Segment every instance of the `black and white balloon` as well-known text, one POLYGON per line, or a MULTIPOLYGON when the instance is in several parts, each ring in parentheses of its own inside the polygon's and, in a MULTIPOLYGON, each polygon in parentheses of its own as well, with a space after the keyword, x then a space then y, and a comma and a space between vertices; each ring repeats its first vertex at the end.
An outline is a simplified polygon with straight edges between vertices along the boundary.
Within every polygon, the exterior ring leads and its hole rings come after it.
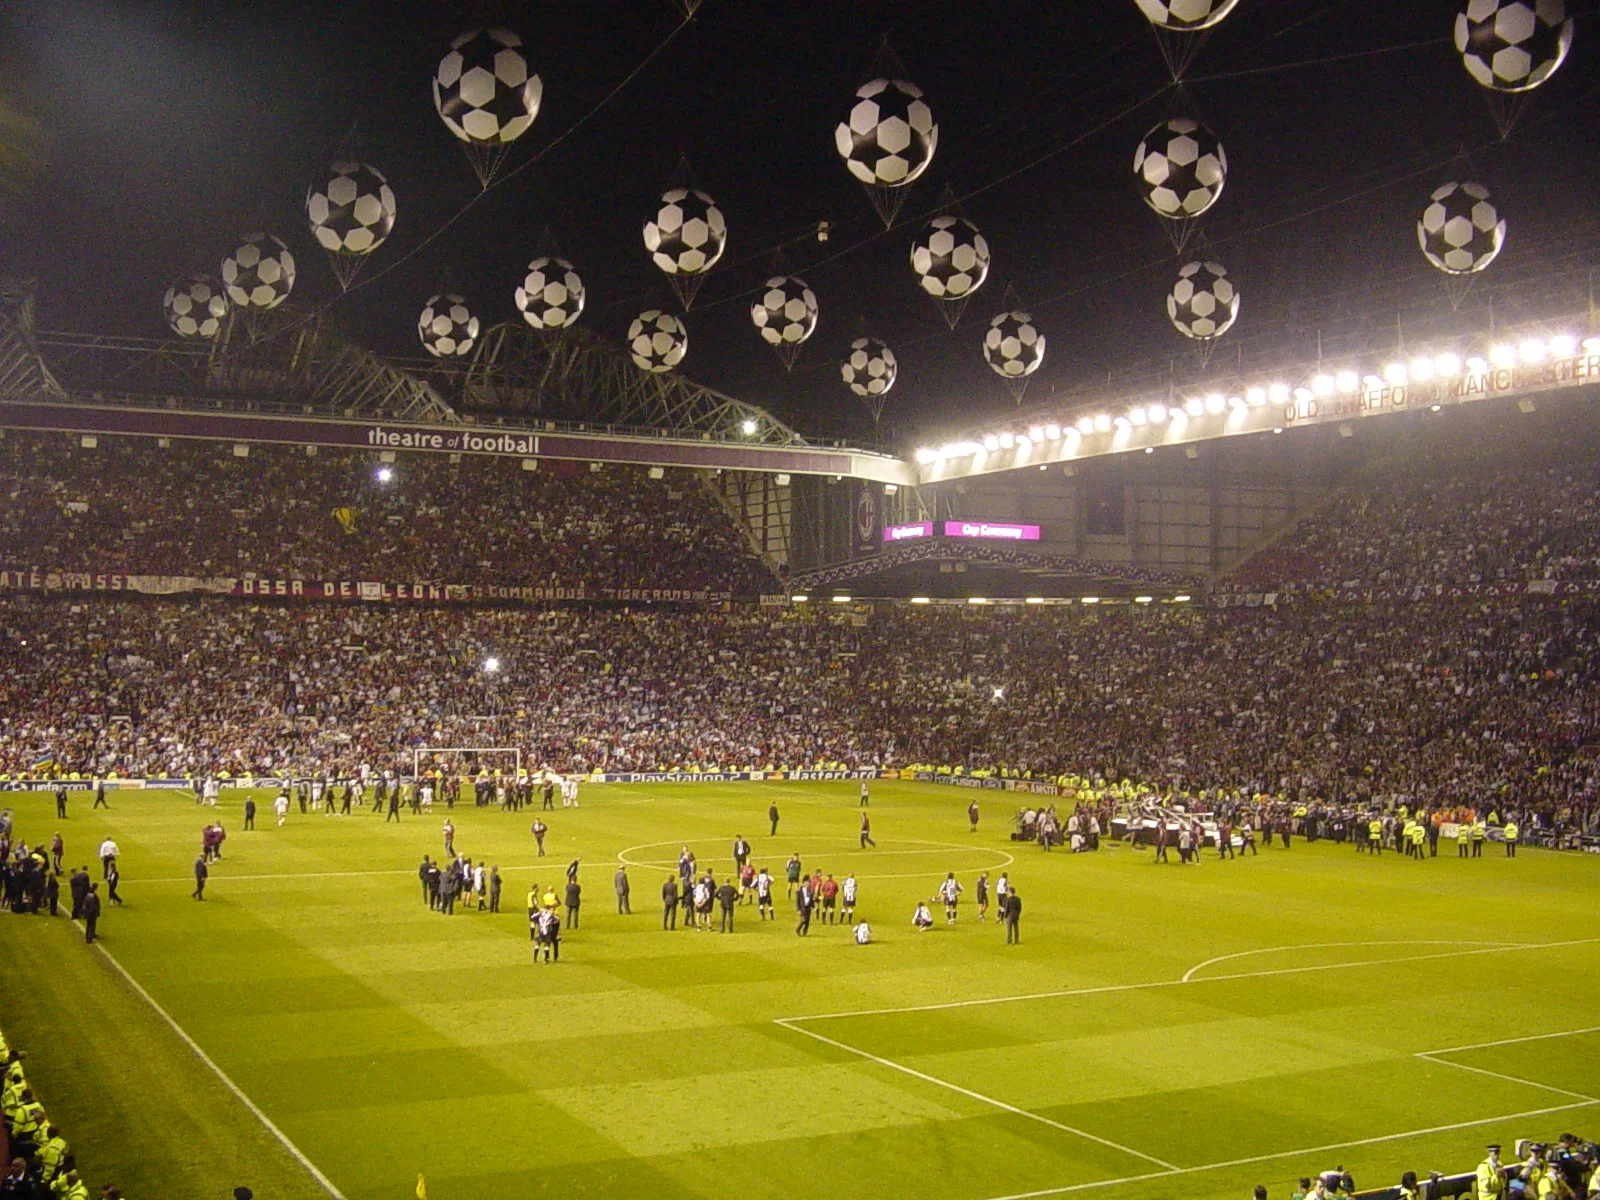
POLYGON ((1502 92, 1522 92, 1539 86, 1559 68, 1570 49, 1573 37, 1573 20, 1568 14, 1565 0, 1463 0, 1454 24, 1454 43, 1470 76, 1483 87, 1502 92))
POLYGON ((835 146, 853 177, 870 186, 894 188, 912 183, 930 164, 937 145, 938 127, 920 89, 907 80, 878 78, 858 88, 846 117, 835 127, 835 146))
POLYGON ((1507 222, 1500 216, 1487 188, 1476 182, 1450 182, 1435 190, 1417 225, 1418 240, 1423 253, 1437 269, 1453 275, 1473 274, 1489 266, 1503 247, 1507 222))
POLYGON ((727 227, 723 214, 709 195, 696 189, 675 188, 662 195, 657 213, 645 224, 643 234, 645 246, 656 266, 670 276, 697 275, 709 270, 721 256, 726 246, 727 227))
POLYGON ((246 236, 241 242, 222 262, 221 275, 228 299, 241 309, 260 311, 270 310, 282 304, 293 289, 296 273, 294 258, 282 240, 270 234, 254 233, 246 236))
POLYGON ((627 337, 629 352, 634 363, 641 369, 650 373, 664 373, 676 366, 685 356, 688 344, 687 331, 680 319, 670 313, 653 309, 641 313, 631 323, 627 337))
POLYGON ((524 279, 515 290, 514 301, 527 323, 535 329, 552 330, 564 328, 576 322, 584 307, 585 293, 583 282, 571 263, 559 257, 541 256, 529 262, 524 279))
POLYGON ((763 339, 774 347, 797 346, 807 340, 815 330, 818 318, 818 305, 815 295, 803 279, 791 276, 777 276, 767 279, 760 294, 751 307, 751 319, 763 339))
POLYGON ((1167 298, 1167 309, 1170 321, 1183 336, 1205 342, 1223 335, 1237 319, 1240 302, 1239 290, 1220 264, 1196 261, 1183 266, 1167 298))
POLYGON ((502 28, 478 28, 458 36, 439 63, 432 82, 435 109, 453 135, 464 142, 485 147, 508 144, 525 133, 538 114, 542 96, 542 81, 530 70, 519 34, 502 28))
POLYGON ((885 395, 893 386, 897 375, 898 365, 893 351, 879 339, 864 336, 854 341, 846 358, 841 364, 841 377, 855 394, 862 397, 873 397, 885 395))
POLYGON ((975 225, 961 217, 947 214, 936 217, 925 225, 913 242, 910 253, 911 264, 923 290, 936 299, 957 300, 969 296, 983 284, 990 266, 990 251, 986 241, 975 225))
POLYGON ((1179 32, 1193 32, 1210 28, 1220 22, 1234 9, 1239 0, 1134 0, 1139 9, 1151 23, 1163 29, 1179 32))
POLYGON ((306 199, 306 214, 314 238, 325 251, 340 255, 365 255, 377 249, 392 232, 396 216, 395 196, 383 174, 367 164, 353 161, 342 161, 332 164, 325 178, 309 187, 306 199))
POLYGON ((1226 156, 1220 141, 1210 129, 1195 120, 1180 117, 1164 121, 1148 132, 1138 145, 1133 166, 1141 196, 1149 207, 1164 218, 1183 219, 1197 217, 1209 209, 1221 195, 1225 183, 1227 168, 1226 156))
POLYGON ((469 353, 477 340, 480 326, 479 319, 472 314, 464 297, 457 294, 441 294, 430 297, 418 318, 418 334, 423 348, 438 359, 458 358, 469 353))
POLYGON ((211 339, 219 333, 228 310, 228 302, 219 284, 213 279, 200 275, 192 275, 173 284, 167 291, 163 300, 163 312, 168 325, 178 335, 185 338, 211 339))
POLYGON ((986 362, 995 373, 1008 380, 1024 379, 1035 372, 1044 360, 1046 340, 1035 324, 1030 314, 1021 311, 1002 312, 992 318, 983 338, 983 351, 986 362))

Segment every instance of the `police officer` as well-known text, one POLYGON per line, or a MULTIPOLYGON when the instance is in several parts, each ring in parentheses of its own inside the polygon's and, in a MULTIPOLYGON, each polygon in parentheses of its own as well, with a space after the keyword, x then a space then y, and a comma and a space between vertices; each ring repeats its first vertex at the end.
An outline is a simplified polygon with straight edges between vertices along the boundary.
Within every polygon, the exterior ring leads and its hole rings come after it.
POLYGON ((1506 1192, 1506 1178, 1504 1169, 1501 1165, 1499 1159, 1501 1148, 1500 1144, 1488 1144, 1487 1149, 1487 1158, 1476 1168, 1475 1179, 1475 1193, 1478 1200, 1504 1200, 1506 1192))
POLYGON ((1519 828, 1514 820, 1508 820, 1503 827, 1503 834, 1505 841, 1506 858, 1514 858, 1516 854, 1516 848, 1519 835, 1519 828))

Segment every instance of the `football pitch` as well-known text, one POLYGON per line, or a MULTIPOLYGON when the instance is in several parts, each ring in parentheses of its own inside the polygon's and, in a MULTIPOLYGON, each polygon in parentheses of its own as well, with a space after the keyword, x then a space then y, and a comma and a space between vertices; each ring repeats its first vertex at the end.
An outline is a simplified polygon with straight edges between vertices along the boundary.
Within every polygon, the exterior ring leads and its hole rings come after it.
POLYGON ((501 868, 503 913, 432 913, 421 900, 416 864, 441 850, 442 805, 427 817, 292 815, 279 829, 261 792, 256 833, 241 831, 241 792, 211 810, 176 792, 112 792, 109 813, 75 793, 64 824, 46 793, 3 796, 29 843, 63 830, 69 863, 101 876, 94 850, 108 832, 120 843, 125 906, 106 910, 97 951, 66 921, 0 915, 0 1029, 29 1051, 29 1077, 94 1185, 113 1179, 134 1197, 218 1197, 245 1183, 260 1197, 411 1198, 421 1173, 431 1200, 539 1195, 774 1200, 807 1193, 887 1199, 1012 1200, 1095 1191, 1131 1198, 1244 1197, 1257 1182, 1281 1200, 1297 1177, 1343 1164, 1363 1189, 1395 1182, 1403 1170, 1470 1170, 1486 1142, 1600 1132, 1600 857, 1487 847, 1483 859, 1369 857, 1326 842, 1182 868, 1117 845, 1079 856, 1008 841, 1014 797, 983 791, 980 831, 968 833, 965 790, 884 781, 872 784, 873 849, 857 849, 857 784, 585 785, 580 808, 548 814, 547 858, 537 858, 528 813, 456 807, 456 850, 501 868), (778 879, 776 922, 740 906, 734 934, 661 929, 660 886, 684 843, 722 878, 739 833, 778 879), (846 927, 817 924, 799 939, 781 876, 790 852, 826 874, 855 873, 874 944, 855 946, 846 927), (555 883, 581 854, 581 926, 565 932, 559 965, 532 964, 524 900, 530 882, 555 883), (1020 946, 973 918, 973 880, 1006 871, 1024 899, 1020 946), (951 869, 967 888, 957 925, 915 932, 909 915, 951 869), (202 904, 189 898, 202 824, 219 814, 230 834, 202 904), (617 915, 612 882, 619 861, 629 865, 633 916, 617 915), (767 835, 767 804, 781 808, 779 835, 767 835))

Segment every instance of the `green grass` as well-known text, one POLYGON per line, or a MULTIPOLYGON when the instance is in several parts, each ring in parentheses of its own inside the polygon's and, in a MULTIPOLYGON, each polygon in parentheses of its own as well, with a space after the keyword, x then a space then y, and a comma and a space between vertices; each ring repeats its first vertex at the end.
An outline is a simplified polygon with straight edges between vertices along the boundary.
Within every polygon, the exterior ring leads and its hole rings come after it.
MULTIPOLYGON (((187 898, 204 812, 178 793, 114 793, 109 814, 76 797, 65 830, 71 863, 87 862, 107 830, 122 844, 125 906, 105 915, 103 947, 350 1200, 409 1197, 422 1171, 432 1200, 547 1195, 768 1200, 821 1189, 831 1195, 978 1200, 1113 1181, 1126 1197, 1241 1197, 1260 1181, 1279 1199, 1295 1177, 1343 1163, 1363 1187, 1394 1181, 1402 1170, 1470 1168, 1485 1140, 1599 1131, 1600 1032, 1417 1058, 1421 1051, 1600 1026, 1600 929, 1600 858, 1524 850, 1518 859, 1373 860, 1327 843, 1181 869, 1119 847, 1093 855, 1046 854, 1007 842, 1009 799, 986 792, 981 833, 967 834, 964 791, 880 782, 871 808, 878 850, 857 851, 855 784, 586 787, 581 810, 555 811, 547 859, 535 859, 528 816, 457 808, 457 849, 499 863, 507 882, 503 914, 433 915, 420 903, 415 863, 438 850, 441 819, 298 816, 276 829, 263 799, 257 833, 241 832, 238 793, 220 809, 231 835, 203 905, 187 898), (797 940, 788 908, 767 926, 742 907, 735 936, 660 931, 658 885, 682 841, 721 869, 739 832, 777 876, 790 850, 836 875, 854 868, 878 942, 860 949, 839 926, 797 940), (970 883, 983 866, 1008 869, 1025 898, 1024 944, 1009 949, 993 923, 914 933, 909 911, 952 868, 970 883), (576 853, 585 860, 583 927, 566 937, 560 967, 532 966, 522 903, 529 880, 553 881, 576 853), (619 853, 631 860, 635 916, 617 917, 610 881, 619 853), (765 808, 774 798, 784 813, 779 837, 766 836, 765 808), (919 1011, 885 1011, 1003 997, 1025 998, 919 1011)), ((132 1196, 215 1197, 244 1182, 265 1198, 322 1195, 308 1174, 68 922, 0 917, 0 1027, 30 1051, 30 1075, 94 1182, 115 1178, 132 1196)), ((48 795, 9 795, 24 837, 57 829, 48 795)))

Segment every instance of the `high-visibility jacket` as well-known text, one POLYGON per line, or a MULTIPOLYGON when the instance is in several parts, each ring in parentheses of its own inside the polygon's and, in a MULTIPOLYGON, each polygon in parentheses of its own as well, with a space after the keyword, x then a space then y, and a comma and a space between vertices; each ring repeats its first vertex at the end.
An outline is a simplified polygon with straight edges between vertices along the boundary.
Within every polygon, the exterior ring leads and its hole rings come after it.
POLYGON ((1513 844, 1517 842, 1519 833, 1518 826, 1513 822, 1507 822, 1503 829, 1503 833, 1506 841, 1513 844))
POLYGON ((1487 1200, 1503 1196, 1505 1189, 1505 1179, 1501 1168, 1490 1159, 1486 1159, 1477 1167, 1475 1180, 1477 1197, 1481 1200, 1487 1200))
POLYGON ((47 1122, 45 1110, 37 1101, 20 1104, 12 1123, 14 1131, 19 1138, 25 1137, 31 1139, 35 1133, 43 1128, 47 1122))
POLYGON ((45 1142, 37 1151, 36 1157, 43 1177, 46 1181, 53 1179, 60 1170, 62 1162, 68 1152, 66 1140, 58 1135, 45 1142))
POLYGON ((58 1176, 50 1185, 52 1193, 60 1200, 88 1200, 89 1194, 87 1186, 80 1179, 75 1178, 76 1172, 71 1172, 65 1175, 58 1176))

